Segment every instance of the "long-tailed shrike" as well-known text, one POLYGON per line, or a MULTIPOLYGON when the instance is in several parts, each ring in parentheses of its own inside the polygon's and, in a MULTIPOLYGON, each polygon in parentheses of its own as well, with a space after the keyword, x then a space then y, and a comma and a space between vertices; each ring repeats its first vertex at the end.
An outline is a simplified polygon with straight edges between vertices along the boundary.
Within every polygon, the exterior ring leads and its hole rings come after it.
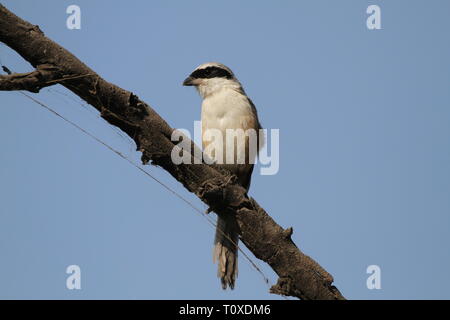
MULTIPOLYGON (((229 68, 219 63, 205 63, 196 68, 182 84, 186 86, 195 86, 203 100, 201 107, 202 137, 202 144, 207 156, 217 160, 217 155, 212 151, 207 151, 212 138, 208 136, 208 130, 219 130, 223 135, 223 148, 222 163, 216 161, 216 164, 236 175, 238 183, 248 191, 250 184, 253 169, 254 157, 264 142, 259 137, 259 129, 261 129, 255 106, 247 96, 238 80, 229 68), (252 149, 249 145, 252 141, 246 136, 244 144, 237 142, 234 138, 227 143, 227 128, 235 131, 253 129, 256 134, 256 148, 252 149), (226 154, 233 148, 234 161, 226 161, 226 154), (246 159, 240 162, 236 159, 246 159)), ((237 246, 239 234, 239 229, 234 215, 219 215, 215 237, 213 259, 218 262, 218 277, 220 277, 223 289, 229 287, 233 290, 237 273, 237 246)))

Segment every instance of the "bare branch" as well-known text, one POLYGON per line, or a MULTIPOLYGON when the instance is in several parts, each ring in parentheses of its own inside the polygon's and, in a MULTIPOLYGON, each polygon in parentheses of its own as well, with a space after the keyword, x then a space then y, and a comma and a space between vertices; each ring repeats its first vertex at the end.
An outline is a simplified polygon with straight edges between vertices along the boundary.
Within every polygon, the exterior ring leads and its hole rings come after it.
POLYGON ((2 91, 25 90, 36 93, 40 91, 41 88, 52 85, 58 82, 54 80, 58 77, 58 73, 56 68, 51 65, 46 64, 44 65, 39 65, 35 71, 27 73, 16 73, 5 75, 0 75, 0 90, 2 91))
POLYGON ((103 118, 111 124, 117 126, 125 132, 135 141, 138 151, 142 151, 142 160, 144 164, 150 161, 166 170, 186 188, 195 194, 218 214, 235 214, 240 228, 240 237, 242 241, 256 257, 268 263, 280 277, 277 284, 270 289, 272 293, 292 296, 304 299, 345 299, 332 284, 334 278, 311 258, 300 251, 291 239, 292 229, 283 229, 251 198, 247 196, 245 190, 225 173, 205 164, 185 164, 175 165, 171 159, 171 152, 177 142, 171 141, 172 128, 149 106, 132 93, 107 82, 68 51, 46 37, 39 28, 21 19, 0 5, 0 40, 18 53, 35 67, 36 71, 23 75, 13 75, 0 78, 0 90, 19 90, 23 89, 35 92, 44 86, 59 82, 100 111, 103 118))

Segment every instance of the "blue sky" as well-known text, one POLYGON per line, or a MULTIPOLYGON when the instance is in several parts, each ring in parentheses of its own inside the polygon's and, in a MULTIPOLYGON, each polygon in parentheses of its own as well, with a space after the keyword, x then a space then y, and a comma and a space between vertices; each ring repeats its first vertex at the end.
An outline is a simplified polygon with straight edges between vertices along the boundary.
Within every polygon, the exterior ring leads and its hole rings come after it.
MULTIPOLYGON (((348 299, 449 299, 450 271, 450 97, 448 1, 371 1, 353 0, 331 1, 151 1, 44 1, 2 0, 4 5, 22 18, 39 25, 46 35, 65 47, 109 81, 131 91, 150 104, 172 127, 191 129, 200 116, 200 98, 192 88, 181 87, 181 82, 199 63, 218 60, 233 69, 257 107, 263 127, 280 129, 280 171, 274 176, 261 176, 255 170, 250 193, 282 227, 294 227, 293 239, 303 251, 314 258, 334 276, 336 285, 348 299), (382 30, 370 30, 366 26, 366 7, 378 3, 382 13, 382 30), (81 6, 82 30, 66 29, 66 7, 72 4, 81 6), (366 289, 366 267, 377 264, 381 269, 381 290, 366 289)), ((16 92, 0 92, 0 298, 51 299, 280 299, 270 294, 260 275, 241 257, 236 290, 222 292, 212 260, 213 229, 187 205, 108 150, 16 92), (74 264, 81 266, 82 290, 67 290, 65 268, 74 264)), ((98 117, 98 113, 59 85, 41 91, 36 97, 135 160, 139 158, 132 143, 98 117)), ((0 43, 0 60, 15 72, 28 72, 32 67, 9 48, 0 43)), ((201 208, 206 207, 162 169, 151 166, 148 171, 201 208)), ((273 285, 277 278, 270 268, 258 262, 273 285)))

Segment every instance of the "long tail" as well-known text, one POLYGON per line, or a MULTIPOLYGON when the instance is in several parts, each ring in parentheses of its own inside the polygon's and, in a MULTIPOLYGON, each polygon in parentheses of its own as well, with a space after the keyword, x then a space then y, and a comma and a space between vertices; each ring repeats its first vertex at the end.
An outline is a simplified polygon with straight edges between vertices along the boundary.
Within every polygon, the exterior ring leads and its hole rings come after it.
POLYGON ((232 289, 234 289, 235 282, 238 272, 238 254, 237 245, 239 240, 238 233, 239 231, 236 219, 231 213, 227 215, 219 215, 217 225, 214 246, 213 260, 214 262, 218 261, 218 276, 221 280, 223 290, 228 286, 232 289))

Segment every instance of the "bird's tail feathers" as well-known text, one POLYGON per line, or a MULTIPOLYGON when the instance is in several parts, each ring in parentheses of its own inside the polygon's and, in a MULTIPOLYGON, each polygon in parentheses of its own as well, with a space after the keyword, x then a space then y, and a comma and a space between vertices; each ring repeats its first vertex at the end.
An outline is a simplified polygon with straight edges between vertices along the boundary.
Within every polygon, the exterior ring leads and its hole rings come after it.
POLYGON ((218 276, 221 280, 223 290, 228 288, 234 289, 235 282, 238 272, 238 250, 237 246, 239 239, 238 235, 239 235, 236 218, 230 214, 228 215, 219 215, 215 236, 213 258, 214 263, 218 262, 218 276))

